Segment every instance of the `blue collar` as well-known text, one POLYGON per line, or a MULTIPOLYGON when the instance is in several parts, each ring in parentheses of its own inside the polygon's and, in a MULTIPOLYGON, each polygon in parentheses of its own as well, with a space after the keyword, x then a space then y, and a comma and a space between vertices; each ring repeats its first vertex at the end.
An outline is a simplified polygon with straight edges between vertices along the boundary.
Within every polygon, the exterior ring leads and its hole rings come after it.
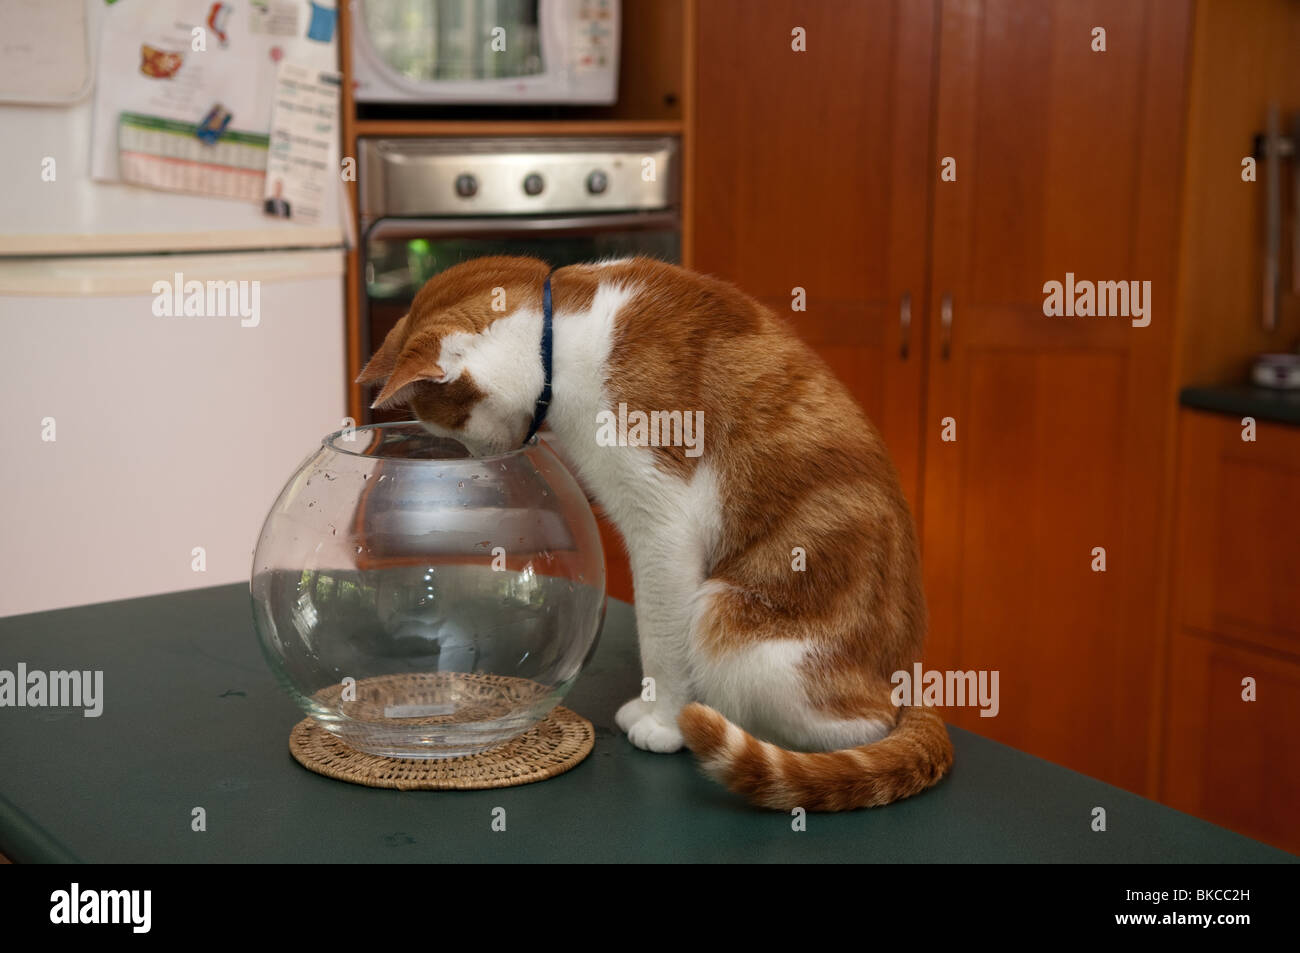
POLYGON ((543 287, 543 323, 541 345, 541 356, 544 373, 544 384, 536 403, 532 422, 524 441, 525 445, 532 439, 544 422, 552 397, 553 343, 553 316, 551 282, 551 277, 549 273, 543 287))

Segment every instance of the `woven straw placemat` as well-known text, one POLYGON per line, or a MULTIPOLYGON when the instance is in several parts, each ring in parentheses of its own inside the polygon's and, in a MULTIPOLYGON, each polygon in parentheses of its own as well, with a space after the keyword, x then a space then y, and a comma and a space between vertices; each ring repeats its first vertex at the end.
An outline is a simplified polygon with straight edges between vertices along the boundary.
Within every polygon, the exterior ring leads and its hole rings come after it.
MULTIPOLYGON (((290 753, 300 764, 316 773, 361 785, 402 790, 470 790, 517 786, 551 778, 580 764, 594 747, 594 728, 586 718, 557 705, 542 722, 517 737, 481 753, 446 759, 391 758, 355 750, 309 717, 296 724, 290 735, 290 753)), ((467 693, 477 702, 467 709, 463 704, 456 715, 400 719, 406 724, 428 724, 473 720, 492 714, 509 697, 515 701, 533 692, 520 679, 442 673, 431 676, 390 676, 357 682, 357 709, 379 722, 397 722, 377 715, 376 708, 390 700, 406 704, 435 703, 452 689, 463 703, 467 693), (455 685, 448 685, 447 678, 455 678, 455 685)), ((326 690, 320 700, 339 694, 336 688, 326 690)))

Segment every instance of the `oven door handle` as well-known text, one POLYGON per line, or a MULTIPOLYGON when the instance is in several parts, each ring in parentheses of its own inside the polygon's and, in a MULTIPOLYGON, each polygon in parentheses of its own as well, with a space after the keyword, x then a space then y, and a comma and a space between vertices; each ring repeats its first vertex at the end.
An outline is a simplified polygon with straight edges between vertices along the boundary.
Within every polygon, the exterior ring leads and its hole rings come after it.
POLYGON ((449 217, 429 218, 381 218, 372 223, 365 232, 366 240, 408 239, 440 237, 465 237, 485 235, 499 236, 589 234, 594 232, 666 230, 680 227, 680 217, 676 211, 617 213, 579 216, 453 218, 449 217))

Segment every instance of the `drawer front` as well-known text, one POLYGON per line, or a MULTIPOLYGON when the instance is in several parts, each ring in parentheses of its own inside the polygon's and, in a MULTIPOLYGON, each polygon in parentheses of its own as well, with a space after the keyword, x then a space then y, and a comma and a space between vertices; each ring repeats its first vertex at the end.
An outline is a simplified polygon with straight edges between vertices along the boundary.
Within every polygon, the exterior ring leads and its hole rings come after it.
POLYGON ((1169 690, 1160 799, 1171 806, 1281 848, 1300 854, 1300 759, 1294 757, 1296 724, 1300 724, 1300 664, 1274 654, 1183 632, 1172 638, 1168 684, 1169 690), (1243 699, 1243 679, 1254 679, 1255 701, 1243 699))
POLYGON ((1177 592, 1177 618, 1185 629, 1237 639, 1257 646, 1300 656, 1300 428, 1258 422, 1254 441, 1243 441, 1240 419, 1189 411, 1182 413, 1177 592))

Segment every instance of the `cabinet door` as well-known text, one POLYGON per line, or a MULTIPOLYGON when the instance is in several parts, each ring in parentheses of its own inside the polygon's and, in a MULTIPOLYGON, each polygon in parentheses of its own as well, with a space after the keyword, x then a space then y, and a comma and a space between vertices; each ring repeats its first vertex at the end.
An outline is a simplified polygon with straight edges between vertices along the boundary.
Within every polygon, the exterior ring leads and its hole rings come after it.
POLYGON ((1186 630, 1254 644, 1261 649, 1300 659, 1300 511, 1294 503, 1300 495, 1300 428, 1262 421, 1256 422, 1252 440, 1243 440, 1242 418, 1190 411, 1181 414, 1174 624, 1186 630))
POLYGON ((1181 415, 1172 637, 1169 653, 1160 799, 1172 806, 1294 852, 1300 849, 1300 760, 1293 756, 1295 730, 1300 718, 1300 513, 1293 503, 1300 494, 1300 428, 1259 422, 1251 440, 1244 440, 1241 418, 1185 410, 1181 415), (1246 679, 1253 679, 1253 700, 1246 700, 1246 679))
POLYGON ((1300 795, 1300 759, 1295 758, 1295 727, 1300 721, 1300 664, 1289 658, 1214 637, 1180 631, 1171 641, 1168 708, 1160 799, 1171 806, 1292 852, 1300 852, 1300 813, 1295 808, 1300 795), (1255 700, 1245 700, 1243 679, 1254 679, 1255 700))
POLYGON ((730 280, 788 320, 849 387, 884 436, 915 510, 919 492, 920 408, 927 206, 932 181, 929 158, 935 4, 913 0, 827 0, 813 4, 784 0, 708 0, 697 5, 697 93, 690 162, 695 184, 692 268, 730 280), (910 295, 912 324, 905 332, 900 315, 904 295, 910 295), (806 293, 806 311, 792 311, 796 287, 806 293), (803 30, 804 52, 794 50, 795 30, 803 30))
POLYGON ((934 174, 946 156, 955 160, 955 178, 935 187, 925 450, 923 553, 931 617, 927 659, 935 669, 999 670, 1000 713, 983 719, 972 709, 948 712, 954 723, 1132 790, 1147 790, 1157 652, 1162 627, 1160 566, 1166 456, 1174 398, 1170 374, 1190 3, 1175 0, 987 0, 944 0, 941 14, 934 174), (1080 282, 1150 282, 1146 327, 1133 326, 1134 317, 1046 317, 1045 282, 1067 282, 1067 272, 1080 282), (1094 28, 1105 29, 1105 51, 1094 51, 1094 28))

